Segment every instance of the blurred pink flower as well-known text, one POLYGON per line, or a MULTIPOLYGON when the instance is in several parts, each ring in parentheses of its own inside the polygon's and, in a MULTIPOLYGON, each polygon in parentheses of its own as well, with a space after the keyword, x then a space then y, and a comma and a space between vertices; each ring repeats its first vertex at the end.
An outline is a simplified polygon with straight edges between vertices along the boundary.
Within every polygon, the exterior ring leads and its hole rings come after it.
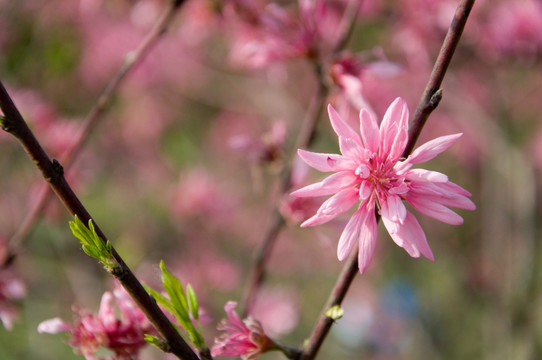
POLYGON ((520 56, 534 60, 542 51, 542 23, 540 20, 542 16, 542 4, 538 1, 522 0, 511 2, 503 2, 493 7, 488 26, 484 28, 488 30, 488 40, 491 46, 495 51, 497 56, 504 55, 520 56))
POLYGON ((23 282, 18 278, 16 276, 12 270, 13 266, 9 262, 9 256, 6 241, 0 238, 0 321, 7 330, 11 330, 13 326, 13 322, 18 318, 18 311, 14 301, 23 298, 26 294, 26 289, 23 282))
POLYGON ((365 109, 369 111, 371 115, 375 115, 372 108, 364 95, 365 94, 363 77, 370 74, 377 77, 381 80, 385 78, 390 78, 400 73, 402 70, 399 65, 387 60, 383 52, 380 48, 376 48, 371 51, 355 53, 355 54, 345 51, 338 54, 329 67, 329 73, 333 82, 337 85, 339 92, 336 97, 339 109, 346 111, 349 107, 353 107, 357 115, 360 109, 365 109), (377 58, 373 60, 369 60, 370 57, 377 58))
POLYGON ((22 281, 15 277, 12 272, 6 269, 0 269, 0 320, 5 328, 10 331, 13 327, 13 322, 18 319, 19 314, 14 301, 24 297, 26 293, 25 287, 22 281))
POLYGON ((226 304, 224 308, 228 318, 223 320, 218 327, 218 329, 226 332, 219 337, 215 339, 215 343, 211 351, 212 356, 240 356, 244 360, 255 360, 260 354, 270 350, 275 347, 274 342, 267 337, 260 323, 250 317, 242 321, 234 310, 238 303, 230 301, 226 304))
POLYGON ((297 197, 310 197, 336 194, 323 203, 315 215, 303 223, 302 227, 319 225, 328 222, 360 201, 360 206, 350 219, 341 235, 338 246, 338 259, 343 261, 359 239, 359 269, 362 274, 368 266, 373 254, 377 235, 376 207, 388 232, 397 245, 404 248, 410 256, 419 258, 420 254, 431 260, 435 260, 424 233, 417 220, 406 208, 401 200, 406 200, 412 207, 424 214, 446 223, 456 225, 462 224, 463 220, 459 215, 447 208, 447 206, 470 210, 475 209, 475 205, 468 198, 471 194, 457 185, 448 181, 448 177, 442 173, 420 169, 411 169, 412 165, 430 160, 453 144, 463 134, 457 134, 439 137, 420 146, 406 159, 400 158, 408 141, 408 121, 409 115, 407 105, 401 98, 397 98, 389 107, 379 128, 376 120, 365 108, 360 111, 360 129, 361 137, 349 126, 330 105, 328 109, 332 127, 338 136, 341 154, 324 154, 298 150, 300 157, 312 167, 323 172, 336 172, 320 182, 305 187, 291 193, 297 197))
POLYGON ((232 148, 241 152, 255 162, 260 163, 271 163, 281 158, 282 156, 284 145, 286 139, 287 127, 285 121, 276 121, 273 124, 271 129, 263 134, 258 138, 254 139, 250 135, 242 134, 233 136, 229 140, 229 144, 232 148))
POLYGON ((250 310, 250 314, 259 320, 266 330, 266 334, 272 337, 277 337, 288 333, 293 330, 298 323, 300 315, 297 294, 293 289, 272 287, 262 288, 258 294, 254 303, 250 310))
POLYGON ((59 332, 69 332, 72 337, 69 342, 76 352, 84 355, 87 360, 94 360, 103 359, 94 356, 98 349, 105 348, 113 352, 114 356, 107 357, 108 360, 125 360, 132 359, 146 343, 144 339, 144 334, 152 334, 156 331, 143 313, 133 302, 126 292, 122 288, 117 288, 112 292, 105 292, 102 298, 98 315, 91 314, 82 309, 77 310, 79 317, 73 327, 59 318, 55 318, 39 323, 38 332, 55 334, 59 332), (115 317, 115 308, 111 305, 114 298, 123 318, 115 317))
POLYGON ((224 8, 224 17, 230 30, 232 42, 231 59, 234 64, 251 68, 263 68, 271 63, 299 57, 311 57, 321 53, 329 53, 345 32, 347 28, 344 19, 347 11, 354 10, 340 2, 298 0, 298 11, 293 11, 273 2, 235 0, 227 3, 224 8))

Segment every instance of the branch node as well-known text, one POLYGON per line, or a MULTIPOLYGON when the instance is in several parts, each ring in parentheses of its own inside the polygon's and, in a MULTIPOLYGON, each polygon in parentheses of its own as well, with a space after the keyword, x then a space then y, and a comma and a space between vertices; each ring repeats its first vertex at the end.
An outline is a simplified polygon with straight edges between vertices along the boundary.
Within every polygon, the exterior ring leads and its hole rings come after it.
POLYGON ((10 122, 9 118, 4 116, 0 115, 0 127, 5 131, 9 133, 11 132, 10 122))
POLYGON ((442 99, 443 92, 442 89, 438 89, 431 97, 428 104, 429 108, 432 110, 436 109, 442 99))
POLYGON ((53 159, 52 162, 53 177, 46 179, 51 183, 57 184, 64 175, 64 171, 63 167, 57 159, 53 159))

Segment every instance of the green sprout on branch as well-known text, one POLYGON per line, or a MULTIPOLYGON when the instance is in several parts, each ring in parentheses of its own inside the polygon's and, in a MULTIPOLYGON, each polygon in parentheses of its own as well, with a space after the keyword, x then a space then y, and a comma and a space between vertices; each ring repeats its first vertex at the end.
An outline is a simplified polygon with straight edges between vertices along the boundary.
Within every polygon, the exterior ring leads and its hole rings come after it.
POLYGON ((162 308, 174 316, 178 322, 188 335, 192 344, 200 350, 206 347, 205 345, 199 324, 199 308, 197 296, 193 288, 188 284, 185 291, 180 280, 167 270, 163 261, 160 261, 160 268, 162 273, 161 277, 164 288, 169 298, 149 287, 145 286, 146 289, 162 308), (194 321, 198 323, 198 328, 194 325, 194 321))
POLYGON ((74 220, 69 222, 70 229, 75 237, 80 241, 83 250, 87 255, 96 259, 102 263, 111 272, 116 266, 116 262, 113 256, 112 247, 109 241, 104 242, 96 232, 91 218, 88 222, 88 227, 75 215, 74 220))

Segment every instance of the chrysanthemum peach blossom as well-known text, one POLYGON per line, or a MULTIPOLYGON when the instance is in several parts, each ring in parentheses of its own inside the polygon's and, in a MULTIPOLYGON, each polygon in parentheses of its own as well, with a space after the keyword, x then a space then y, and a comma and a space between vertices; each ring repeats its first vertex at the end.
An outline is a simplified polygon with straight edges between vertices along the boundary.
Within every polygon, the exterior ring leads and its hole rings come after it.
POLYGON ((438 172, 421 169, 412 169, 412 165, 430 160, 453 144, 463 134, 457 134, 439 137, 420 146, 406 159, 401 157, 408 141, 408 109, 404 100, 397 98, 387 109, 379 129, 376 119, 364 108, 360 113, 360 135, 350 127, 332 107, 328 107, 331 124, 338 137, 341 154, 324 154, 298 150, 300 157, 310 166, 320 171, 334 173, 320 182, 305 187, 291 193, 297 197, 311 197, 335 194, 323 203, 316 214, 301 224, 302 227, 319 225, 327 222, 359 203, 358 208, 348 222, 340 237, 338 248, 338 259, 343 261, 354 247, 355 243, 359 241, 359 269, 362 274, 369 265, 374 251, 377 233, 376 207, 388 232, 397 245, 404 248, 411 257, 422 256, 434 261, 433 254, 427 242, 425 234, 415 217, 406 208, 402 200, 407 201, 413 208, 426 215, 452 225, 462 224, 463 219, 446 206, 470 210, 476 209, 474 203, 468 198, 472 194, 450 181, 446 175, 438 172))
POLYGON ((224 308, 228 318, 223 320, 217 329, 225 331, 219 338, 215 339, 215 344, 211 350, 212 356, 240 356, 244 360, 254 360, 258 358, 260 354, 270 350, 276 347, 275 343, 269 338, 268 338, 259 322, 250 317, 242 321, 234 310, 237 304, 236 302, 229 301, 224 308))
POLYGON ((37 332, 55 334, 61 332, 68 332, 71 336, 70 344, 76 353, 84 355, 87 360, 100 360, 105 358, 95 355, 102 349, 106 349, 114 353, 106 360, 126 360, 135 358, 141 349, 147 344, 144 339, 144 334, 155 334, 156 332, 144 313, 139 309, 124 290, 118 286, 112 293, 108 291, 103 294, 98 314, 94 315, 82 309, 75 309, 78 313, 79 317, 73 326, 58 318, 49 319, 39 324, 37 332), (113 305, 114 299, 122 315, 122 318, 117 317, 113 305))

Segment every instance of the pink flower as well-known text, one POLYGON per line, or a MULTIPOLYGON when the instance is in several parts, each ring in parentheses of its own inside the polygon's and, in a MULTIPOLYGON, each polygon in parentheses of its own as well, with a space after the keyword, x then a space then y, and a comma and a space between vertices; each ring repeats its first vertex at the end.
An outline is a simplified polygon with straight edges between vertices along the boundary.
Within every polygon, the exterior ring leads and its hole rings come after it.
POLYGON ((26 289, 24 284, 17 276, 13 270, 13 266, 9 262, 9 258, 7 242, 0 236, 0 323, 4 326, 6 330, 12 330, 14 321, 18 319, 19 314, 16 304, 16 300, 22 299, 26 294, 26 289))
POLYGON ((115 356, 107 357, 108 360, 126 360, 134 358, 142 347, 146 345, 144 334, 154 334, 155 330, 142 312, 133 302, 123 289, 117 288, 112 292, 105 292, 102 298, 98 315, 91 314, 82 309, 78 310, 79 318, 72 327, 60 318, 55 318, 39 323, 38 332, 54 334, 60 332, 69 332, 72 337, 69 342, 76 352, 84 355, 87 360, 97 360, 96 353, 100 348, 105 348, 113 352, 115 356), (123 318, 118 318, 115 314, 115 308, 111 305, 114 298, 123 318))
POLYGON ((389 107, 379 128, 374 117, 365 108, 360 111, 360 136, 340 116, 332 107, 328 107, 332 127, 338 136, 341 154, 324 154, 298 150, 300 157, 310 166, 321 171, 335 173, 320 182, 304 187, 291 194, 297 197, 309 197, 336 194, 323 203, 315 215, 304 222, 301 227, 320 225, 327 222, 350 209, 355 203, 360 205, 349 221, 341 235, 338 246, 338 257, 342 262, 359 240, 359 267, 361 274, 365 271, 373 255, 377 234, 376 207, 388 232, 397 245, 404 248, 412 258, 423 255, 430 260, 434 258, 423 231, 415 217, 407 210, 402 200, 406 200, 413 208, 426 215, 452 225, 462 224, 463 219, 446 206, 470 210, 476 209, 468 197, 472 194, 450 181, 445 174, 421 169, 411 169, 412 165, 430 160, 453 144, 462 134, 443 136, 423 144, 405 159, 401 157, 408 140, 408 109, 405 101, 398 97, 389 107))
POLYGON ((226 332, 219 337, 215 339, 215 344, 210 352, 214 356, 240 356, 244 360, 254 360, 262 353, 270 350, 276 346, 272 340, 267 337, 260 323, 250 317, 242 321, 234 310, 238 303, 230 301, 226 304, 224 308, 228 318, 223 320, 217 328, 226 332))

